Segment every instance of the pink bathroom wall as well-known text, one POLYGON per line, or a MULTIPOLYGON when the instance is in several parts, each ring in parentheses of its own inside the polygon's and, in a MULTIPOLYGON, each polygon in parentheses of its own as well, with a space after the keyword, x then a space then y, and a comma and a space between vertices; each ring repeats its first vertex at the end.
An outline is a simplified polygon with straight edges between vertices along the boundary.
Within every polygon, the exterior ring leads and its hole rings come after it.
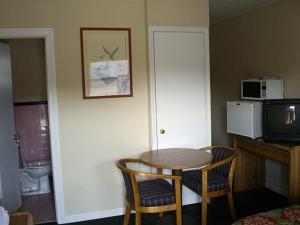
POLYGON ((21 152, 24 162, 39 160, 51 160, 50 147, 49 131, 48 120, 48 109, 47 104, 36 104, 34 105, 15 105, 14 109, 15 111, 15 126, 16 132, 21 138, 20 142, 21 148, 21 152))

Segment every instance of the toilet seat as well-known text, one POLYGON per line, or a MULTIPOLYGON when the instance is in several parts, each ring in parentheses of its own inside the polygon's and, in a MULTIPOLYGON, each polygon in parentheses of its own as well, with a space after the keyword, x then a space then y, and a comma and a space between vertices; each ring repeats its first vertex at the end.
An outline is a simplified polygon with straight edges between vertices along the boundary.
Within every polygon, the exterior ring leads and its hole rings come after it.
POLYGON ((30 162, 26 162, 25 166, 26 164, 25 168, 38 168, 46 166, 51 166, 51 162, 49 161, 28 161, 30 162))

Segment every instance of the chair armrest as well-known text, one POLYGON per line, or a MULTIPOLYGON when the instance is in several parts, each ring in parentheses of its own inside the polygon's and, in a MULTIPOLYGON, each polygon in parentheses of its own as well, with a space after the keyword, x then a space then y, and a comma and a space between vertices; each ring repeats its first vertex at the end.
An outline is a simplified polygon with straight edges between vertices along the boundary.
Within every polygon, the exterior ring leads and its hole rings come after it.
MULTIPOLYGON (((138 171, 130 169, 131 168, 123 168, 124 172, 126 172, 135 176, 139 176, 151 178, 171 179, 174 180, 181 180, 181 176, 172 175, 158 174, 143 172, 138 171)), ((145 164, 139 159, 122 159, 130 163, 138 163, 145 164)), ((118 160, 117 165, 120 169, 121 167, 120 162, 118 160)))
POLYGON ((144 172, 134 171, 127 168, 130 172, 130 174, 132 174, 136 176, 140 176, 144 177, 153 178, 168 179, 177 180, 181 180, 181 176, 172 175, 160 174, 156 174, 144 172))

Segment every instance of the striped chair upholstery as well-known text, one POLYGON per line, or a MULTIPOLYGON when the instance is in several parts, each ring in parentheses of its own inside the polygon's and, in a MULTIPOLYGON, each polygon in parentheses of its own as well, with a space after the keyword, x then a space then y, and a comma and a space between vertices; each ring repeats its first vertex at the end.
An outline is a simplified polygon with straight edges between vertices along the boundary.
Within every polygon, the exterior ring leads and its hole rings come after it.
POLYGON ((140 194, 141 204, 143 206, 149 207, 165 205, 174 204, 175 202, 175 195, 174 191, 172 187, 166 180, 160 179, 156 179, 154 180, 150 180, 142 181, 138 182, 138 186, 140 194))
MULTIPOLYGON (((127 201, 131 202, 129 203, 134 203, 134 195, 131 181, 130 174, 127 173, 123 171, 122 172, 121 170, 124 181, 126 191, 126 195, 127 201)), ((120 164, 125 168, 127 168, 127 166, 125 162, 120 161, 120 164)))
MULTIPOLYGON (((212 163, 215 163, 223 160, 228 158, 234 154, 234 152, 224 147, 220 146, 221 147, 215 147, 213 148, 211 154, 212 152, 213 158, 212 163)), ((227 164, 217 167, 214 169, 212 170, 219 174, 223 174, 222 175, 227 177, 228 176, 231 165, 231 163, 227 163, 227 164)))
MULTIPOLYGON (((201 171, 199 170, 189 170, 191 171, 187 171, 183 172, 183 176, 182 180, 183 184, 195 192, 201 195, 202 189, 202 178, 201 171)), ((228 187, 228 182, 227 177, 224 176, 215 172, 216 171, 209 171, 208 174, 208 182, 207 189, 208 187, 208 192, 217 191, 225 188, 228 187)))

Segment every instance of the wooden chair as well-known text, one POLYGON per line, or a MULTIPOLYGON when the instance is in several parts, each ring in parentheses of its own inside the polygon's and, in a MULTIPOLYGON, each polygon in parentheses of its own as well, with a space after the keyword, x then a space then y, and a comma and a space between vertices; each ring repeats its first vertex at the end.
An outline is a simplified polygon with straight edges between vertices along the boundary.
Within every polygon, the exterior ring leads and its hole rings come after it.
POLYGON ((198 194, 202 197, 201 217, 202 225, 207 225, 207 204, 208 198, 212 198, 228 194, 228 202, 232 218, 236 220, 236 214, 233 199, 232 186, 233 188, 233 177, 236 161, 237 155, 233 148, 225 146, 210 146, 199 150, 210 151, 213 156, 212 162, 209 166, 199 169, 195 170, 185 171, 182 174, 182 183, 190 189, 198 194))
POLYGON ((141 163, 140 159, 122 159, 117 161, 117 166, 121 171, 123 176, 126 189, 126 208, 123 225, 128 225, 131 210, 136 210, 135 221, 135 225, 141 225, 141 213, 160 213, 160 218, 163 212, 169 211, 176 210, 176 217, 177 225, 182 225, 181 200, 181 176, 157 174, 141 172, 128 168, 126 164, 129 163, 141 163), (172 179, 175 183, 175 187, 168 183, 165 179, 172 179), (138 181, 137 182, 136 177, 140 177, 149 178, 148 180, 138 181))
POLYGON ((18 212, 14 213, 10 213, 9 217, 10 221, 9 224, 12 225, 33 225, 33 219, 31 214, 27 212, 18 212))

